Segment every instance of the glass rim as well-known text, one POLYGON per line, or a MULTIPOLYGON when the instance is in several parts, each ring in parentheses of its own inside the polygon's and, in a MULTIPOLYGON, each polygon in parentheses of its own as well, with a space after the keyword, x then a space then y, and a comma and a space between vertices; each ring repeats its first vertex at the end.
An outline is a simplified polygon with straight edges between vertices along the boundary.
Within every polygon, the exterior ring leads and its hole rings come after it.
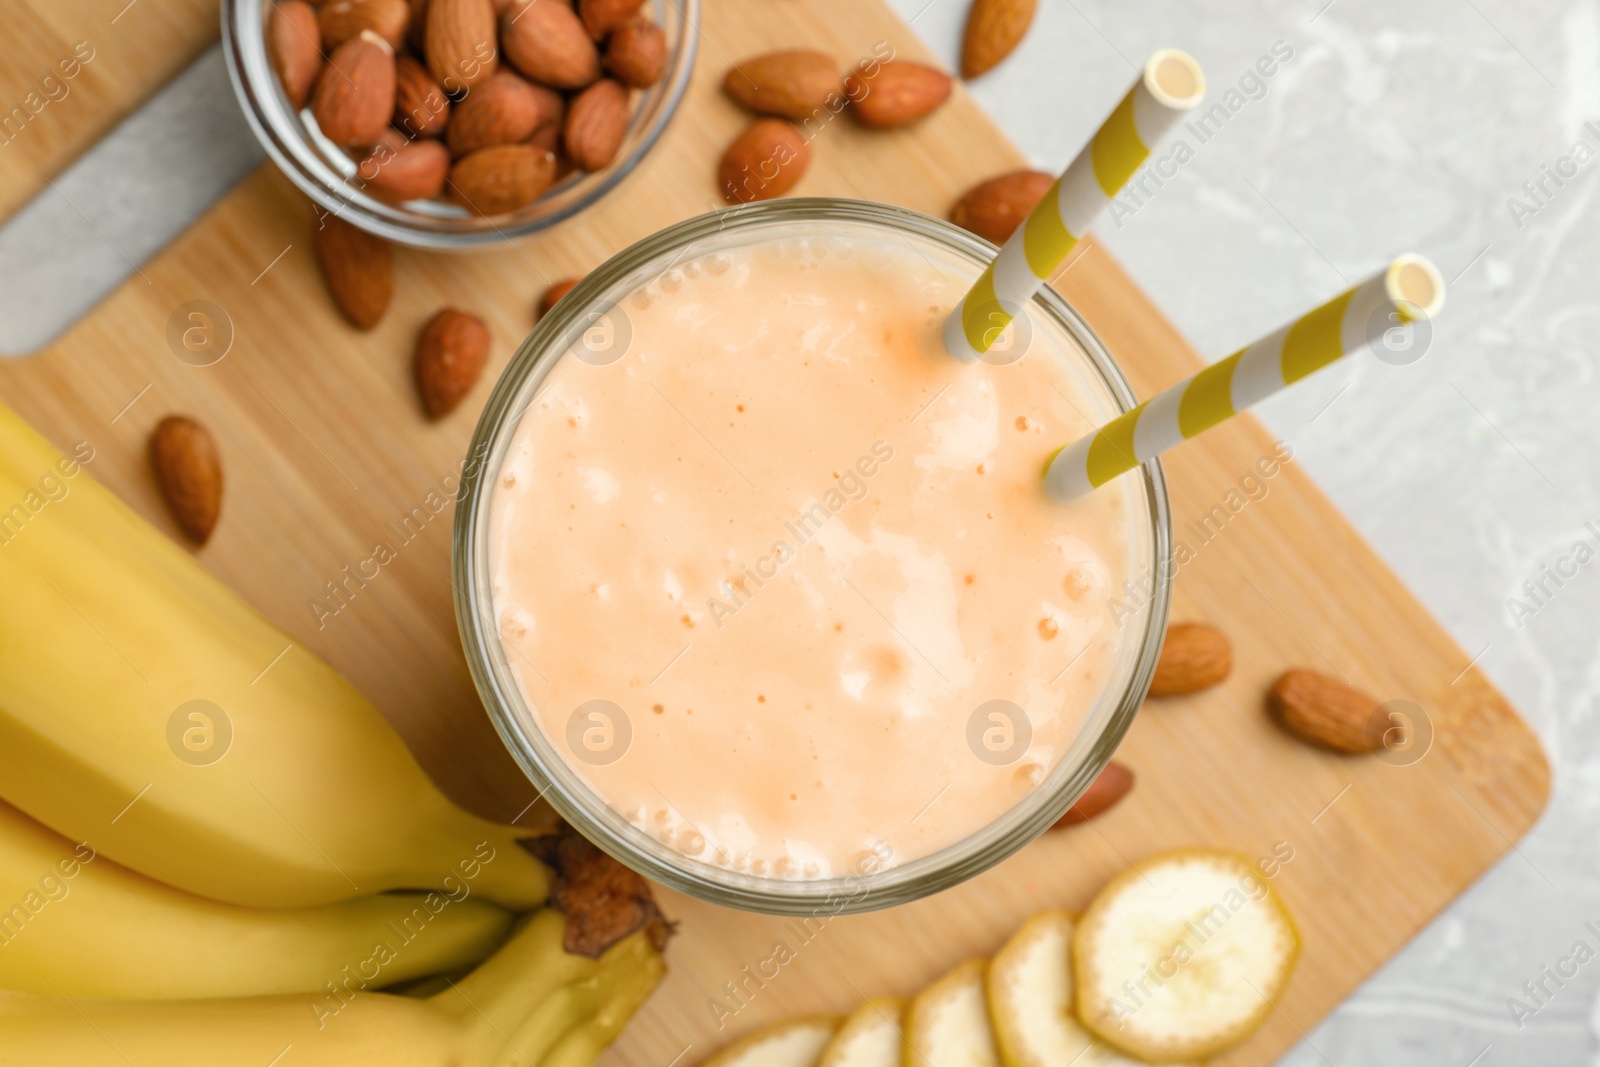
POLYGON ((221 31, 224 56, 231 83, 251 131, 279 170, 320 208, 378 236, 411 247, 438 250, 467 250, 523 237, 543 231, 598 203, 634 172, 654 148, 679 108, 691 79, 699 43, 701 0, 665 0, 678 14, 681 27, 661 83, 642 92, 658 94, 637 136, 625 142, 625 151, 590 185, 550 210, 515 223, 499 224, 493 216, 426 214, 381 202, 349 184, 312 145, 280 90, 268 56, 262 20, 265 8, 274 0, 221 0, 221 31))
MULTIPOLYGON (((453 579, 458 626, 471 675, 496 730, 521 769, 562 817, 612 857, 661 884, 714 903, 772 915, 847 914, 899 905, 955 885, 1008 858, 1056 822, 1100 774, 1126 732, 1146 695, 1162 644, 1170 603, 1171 519, 1160 461, 1153 459, 1128 476, 1140 479, 1148 518, 1152 595, 1143 607, 1144 627, 1126 684, 1080 758, 1068 765, 1089 731, 1085 729, 1043 783, 990 824, 938 851, 879 870, 812 880, 764 878, 733 871, 690 857, 633 825, 582 780, 539 727, 514 675, 493 619, 488 512, 496 476, 527 406, 519 406, 570 348, 574 336, 593 320, 594 304, 643 267, 677 252, 680 259, 703 239, 784 223, 860 223, 914 234, 981 265, 994 257, 996 246, 946 221, 904 208, 851 199, 795 198, 740 205, 679 222, 620 251, 590 273, 536 325, 501 373, 475 429, 462 476, 453 532, 453 579)), ((1045 286, 1032 302, 1080 347, 1097 379, 1122 412, 1138 403, 1130 384, 1098 338, 1059 293, 1045 286)), ((1112 695, 1106 692, 1093 710, 1103 709, 1112 695)))

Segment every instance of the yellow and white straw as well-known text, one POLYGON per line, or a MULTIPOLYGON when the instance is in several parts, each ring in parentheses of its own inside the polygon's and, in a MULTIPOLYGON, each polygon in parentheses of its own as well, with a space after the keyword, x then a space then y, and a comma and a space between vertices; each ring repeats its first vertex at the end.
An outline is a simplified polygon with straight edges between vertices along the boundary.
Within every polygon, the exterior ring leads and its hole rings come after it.
POLYGON ((1025 219, 951 315, 944 329, 945 344, 951 355, 968 362, 979 358, 998 340, 1016 311, 1024 306, 1061 264, 1115 195, 1148 157, 1151 149, 1204 94, 1204 76, 1197 62, 1182 51, 1167 49, 1156 52, 1145 65, 1142 75, 1085 147, 1025 219))
POLYGON ((1083 495, 1149 459, 1360 348, 1389 328, 1431 318, 1444 306, 1445 284, 1434 265, 1419 255, 1402 255, 1378 274, 1065 447, 1053 457, 1045 473, 1046 490, 1056 499, 1069 500, 1083 495))

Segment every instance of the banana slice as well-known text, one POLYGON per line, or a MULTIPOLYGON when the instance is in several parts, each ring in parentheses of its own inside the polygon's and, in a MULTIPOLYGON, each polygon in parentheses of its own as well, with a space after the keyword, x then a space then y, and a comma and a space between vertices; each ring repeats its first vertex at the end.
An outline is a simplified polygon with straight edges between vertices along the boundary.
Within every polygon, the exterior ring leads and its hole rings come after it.
POLYGON ((1139 1061, 1129 1060, 1094 1038, 1073 1016, 1070 950, 1075 924, 1068 912, 1048 911, 1036 915, 1023 925, 991 961, 986 980, 990 1015, 1002 1061, 1008 1067, 1134 1067, 1139 1061))
POLYGON ((771 1025, 739 1039, 703 1062, 702 1067, 815 1067, 824 1048, 839 1028, 839 1020, 831 1015, 789 1020, 771 1025))
POLYGON ((922 991, 911 1001, 906 1013, 903 1067, 1000 1067, 1000 1060, 986 1006, 984 983, 987 961, 978 959, 963 963, 922 991))
POLYGON ((848 1016, 821 1054, 818 1067, 899 1067, 904 1041, 901 1024, 906 1002, 897 998, 881 998, 864 1002, 848 1016))
POLYGON ((1159 855, 1115 878, 1093 901, 1080 923, 1071 947, 1078 1016, 1085 1026, 1106 1043, 1148 1062, 1162 1064, 1207 1057, 1240 1042, 1260 1025, 1287 982, 1299 951, 1299 937, 1290 916, 1255 866, 1241 855, 1207 850, 1183 850, 1159 855))

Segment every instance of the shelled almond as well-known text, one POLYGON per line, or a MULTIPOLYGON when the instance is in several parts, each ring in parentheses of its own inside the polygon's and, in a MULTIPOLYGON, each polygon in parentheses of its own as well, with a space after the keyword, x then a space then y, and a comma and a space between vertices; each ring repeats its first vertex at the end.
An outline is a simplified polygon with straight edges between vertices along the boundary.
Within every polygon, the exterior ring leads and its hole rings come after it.
POLYGON ((551 284, 540 297, 537 310, 537 318, 542 318, 552 310, 559 301, 583 279, 576 277, 559 280, 551 284))
POLYGON ((953 207, 950 218, 955 224, 998 245, 1002 245, 1044 196, 1055 180, 1054 176, 1042 171, 1023 169, 1005 173, 980 183, 967 191, 953 207))
POLYGON ((1038 0, 973 0, 963 35, 961 69, 963 77, 971 79, 984 74, 1009 56, 1021 41, 1032 23, 1038 0))
POLYGON ((314 245, 325 282, 337 306, 348 321, 359 329, 370 330, 381 320, 392 298, 394 285, 391 245, 383 239, 368 233, 334 215, 325 214, 315 222, 314 245))
POLYGON ((396 134, 393 139, 374 148, 358 165, 358 176, 373 195, 388 202, 396 203, 436 197, 443 190, 451 162, 449 150, 436 140, 409 141, 396 134))
POLYGON ((563 144, 567 155, 578 167, 591 171, 603 169, 613 160, 625 135, 628 116, 628 90, 620 83, 611 79, 600 79, 576 96, 568 109, 563 132, 563 144))
POLYGON ((378 143, 387 129, 394 111, 395 89, 395 66, 393 49, 386 40, 371 31, 364 31, 333 51, 317 82, 312 102, 312 112, 323 135, 340 146, 353 149, 368 148, 378 143))
POLYGON ((1113 761, 1108 763, 1090 786, 1054 825, 1052 829, 1060 829, 1091 820, 1117 804, 1132 790, 1135 778, 1132 770, 1123 764, 1113 761))
POLYGON ((425 410, 430 417, 439 418, 453 410, 480 376, 487 359, 490 341, 488 329, 480 318, 455 308, 445 308, 438 312, 424 327, 418 339, 415 363, 415 372, 419 394, 425 410))
POLYGON ((1215 686, 1226 678, 1232 668, 1232 647, 1225 634, 1210 624, 1181 622, 1168 627, 1149 692, 1156 697, 1187 695, 1215 686))
POLYGON ((563 107, 561 94, 529 82, 511 71, 499 71, 480 85, 461 102, 446 130, 446 142, 453 157, 460 157, 482 148, 525 141, 538 126, 563 107))
POLYGON ((426 6, 423 36, 425 57, 431 74, 452 94, 465 92, 493 75, 498 65, 496 12, 490 0, 429 0, 426 6))
POLYGON ((755 56, 733 65, 724 77, 723 87, 728 96, 750 112, 799 121, 809 118, 815 112, 828 108, 830 97, 841 94, 842 87, 839 64, 831 55, 812 49, 791 49, 755 56))
POLYGON ((1278 678, 1267 695, 1268 711, 1282 727, 1296 737, 1315 746, 1347 754, 1362 754, 1374 751, 1382 745, 1382 732, 1371 727, 1380 703, 1341 679, 1307 669, 1292 669, 1278 678))
POLYGON ((400 55, 396 61, 396 87, 395 110, 390 122, 394 129, 410 138, 438 138, 444 135, 452 116, 452 103, 441 86, 422 63, 409 55, 400 55))
POLYGON ((726 150, 719 164, 717 175, 718 184, 724 199, 730 204, 745 203, 778 197, 789 191, 802 177, 811 159, 811 146, 791 122, 777 118, 764 118, 752 123, 726 150))
POLYGON ((614 29, 608 39, 602 59, 602 66, 622 84, 634 88, 644 88, 654 84, 663 75, 667 61, 667 45, 665 35, 660 26, 648 19, 634 18, 614 29))
POLYGON ((601 71, 599 50, 573 11, 562 4, 535 0, 519 0, 502 20, 502 44, 508 62, 531 80, 562 90, 578 90, 599 79, 601 71))
POLYGON ((273 68, 292 106, 298 110, 306 105, 323 65, 321 38, 316 10, 304 0, 283 0, 272 10, 267 27, 267 45, 273 68))
POLYGON ((948 74, 928 65, 909 61, 892 60, 856 69, 846 81, 846 92, 854 104, 854 114, 865 125, 881 128, 900 126, 920 119, 936 110, 951 93, 952 79, 948 74))
POLYGON ((556 159, 552 152, 532 146, 520 145, 497 145, 481 149, 458 160, 451 168, 447 181, 452 198, 478 215, 492 216, 513 211, 532 202, 552 184, 556 175, 556 159))
POLYGON ((149 442, 150 462, 160 491, 178 525, 191 540, 203 545, 209 538, 219 518, 223 484, 221 463, 215 441, 205 427, 185 416, 169 415, 158 424, 149 442))

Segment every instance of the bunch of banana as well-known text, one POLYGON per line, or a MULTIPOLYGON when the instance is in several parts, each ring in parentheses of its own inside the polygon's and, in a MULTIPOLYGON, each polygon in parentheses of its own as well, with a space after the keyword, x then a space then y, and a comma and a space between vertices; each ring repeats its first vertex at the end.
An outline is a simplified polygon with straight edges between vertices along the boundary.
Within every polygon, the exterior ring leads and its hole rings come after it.
POLYGON ((259 1067, 281 1061, 307 1067, 381 1064, 385 1067, 587 1067, 654 987, 665 970, 650 931, 641 930, 616 943, 597 960, 571 954, 563 948, 564 916, 548 908, 533 915, 501 950, 469 976, 423 1001, 351 987, 319 999, 293 995, 231 999, 152 1001, 76 999, 0 993, 0 1067, 125 1067, 129 1064, 160 1064, 164 1067, 259 1067))
POLYGON ((304 909, 397 889, 445 889, 470 881, 473 894, 516 911, 538 906, 548 891, 548 872, 518 844, 519 831, 468 815, 440 794, 378 712, 333 670, 265 619, 82 470, 83 456, 63 457, 13 413, 0 406, 0 797, 57 832, 130 869, 190 893, 243 907, 304 909), (205 758, 207 745, 222 745, 222 759, 205 758))
POLYGON ((89 454, 63 457, 0 405, 0 1066, 161 1064, 165 1067, 259 1067, 282 1060, 311 1067, 368 1063, 397 1067, 588 1067, 660 979, 665 932, 647 885, 569 831, 543 839, 466 814, 441 795, 378 713, 345 680, 260 616, 82 471, 89 454))

